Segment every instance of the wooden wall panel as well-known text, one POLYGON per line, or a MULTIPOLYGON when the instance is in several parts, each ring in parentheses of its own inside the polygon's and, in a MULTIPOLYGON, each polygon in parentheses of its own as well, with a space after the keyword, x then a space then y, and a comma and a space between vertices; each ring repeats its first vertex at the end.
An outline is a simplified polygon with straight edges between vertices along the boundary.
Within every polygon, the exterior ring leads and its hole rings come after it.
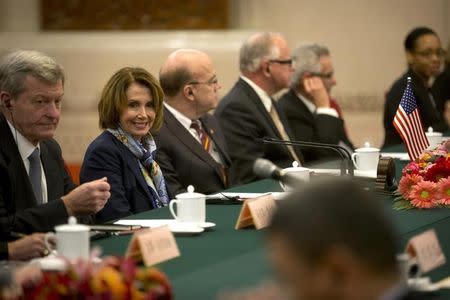
POLYGON ((62 0, 40 0, 41 16, 41 29, 45 31, 74 30, 172 30, 228 29, 229 0, 62 0))

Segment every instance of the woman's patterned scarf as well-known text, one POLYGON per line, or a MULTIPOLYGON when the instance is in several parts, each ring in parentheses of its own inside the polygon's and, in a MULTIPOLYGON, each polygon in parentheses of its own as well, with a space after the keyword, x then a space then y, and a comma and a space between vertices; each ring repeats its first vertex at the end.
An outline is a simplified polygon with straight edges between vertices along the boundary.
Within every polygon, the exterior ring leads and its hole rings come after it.
POLYGON ((106 129, 111 133, 128 148, 139 161, 142 173, 148 186, 150 192, 154 198, 153 203, 154 208, 157 208, 167 206, 170 200, 168 195, 164 178, 161 170, 154 158, 154 153, 156 149, 156 145, 151 134, 149 133, 142 138, 141 142, 138 141, 128 133, 124 131, 120 126, 116 129, 106 129))

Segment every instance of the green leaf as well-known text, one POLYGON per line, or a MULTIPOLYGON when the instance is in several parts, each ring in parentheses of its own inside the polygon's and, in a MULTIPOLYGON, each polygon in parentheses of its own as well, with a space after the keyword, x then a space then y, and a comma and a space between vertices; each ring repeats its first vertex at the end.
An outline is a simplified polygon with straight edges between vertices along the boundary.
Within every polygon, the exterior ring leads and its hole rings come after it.
POLYGON ((399 200, 393 203, 393 209, 398 210, 408 210, 414 208, 412 204, 408 201, 403 199, 404 200, 399 200))
POLYGON ((394 201, 406 201, 402 195, 396 197, 395 196, 394 201))
POLYGON ((399 190, 396 190, 393 194, 396 196, 401 196, 402 195, 399 190))

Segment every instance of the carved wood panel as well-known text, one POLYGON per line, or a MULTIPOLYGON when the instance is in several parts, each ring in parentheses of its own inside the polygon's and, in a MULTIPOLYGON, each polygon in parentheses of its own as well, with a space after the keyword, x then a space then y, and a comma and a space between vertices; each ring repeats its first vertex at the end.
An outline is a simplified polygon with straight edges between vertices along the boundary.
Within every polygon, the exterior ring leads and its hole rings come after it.
POLYGON ((50 31, 61 30, 179 30, 224 29, 228 28, 229 14, 229 5, 228 0, 61 0, 40 0, 41 16, 41 29, 50 31))

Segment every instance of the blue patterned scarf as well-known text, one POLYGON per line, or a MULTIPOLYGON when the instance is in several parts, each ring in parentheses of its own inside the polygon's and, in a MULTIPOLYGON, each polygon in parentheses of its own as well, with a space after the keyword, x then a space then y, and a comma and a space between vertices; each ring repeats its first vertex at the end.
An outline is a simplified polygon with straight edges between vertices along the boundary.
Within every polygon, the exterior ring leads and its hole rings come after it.
POLYGON ((147 183, 150 192, 154 199, 153 202, 153 207, 156 208, 167 206, 170 200, 168 195, 164 178, 161 170, 154 158, 154 153, 156 149, 156 145, 151 134, 149 133, 142 138, 141 142, 138 141, 128 133, 119 127, 116 129, 106 129, 111 133, 128 148, 139 161, 142 173, 147 183))

